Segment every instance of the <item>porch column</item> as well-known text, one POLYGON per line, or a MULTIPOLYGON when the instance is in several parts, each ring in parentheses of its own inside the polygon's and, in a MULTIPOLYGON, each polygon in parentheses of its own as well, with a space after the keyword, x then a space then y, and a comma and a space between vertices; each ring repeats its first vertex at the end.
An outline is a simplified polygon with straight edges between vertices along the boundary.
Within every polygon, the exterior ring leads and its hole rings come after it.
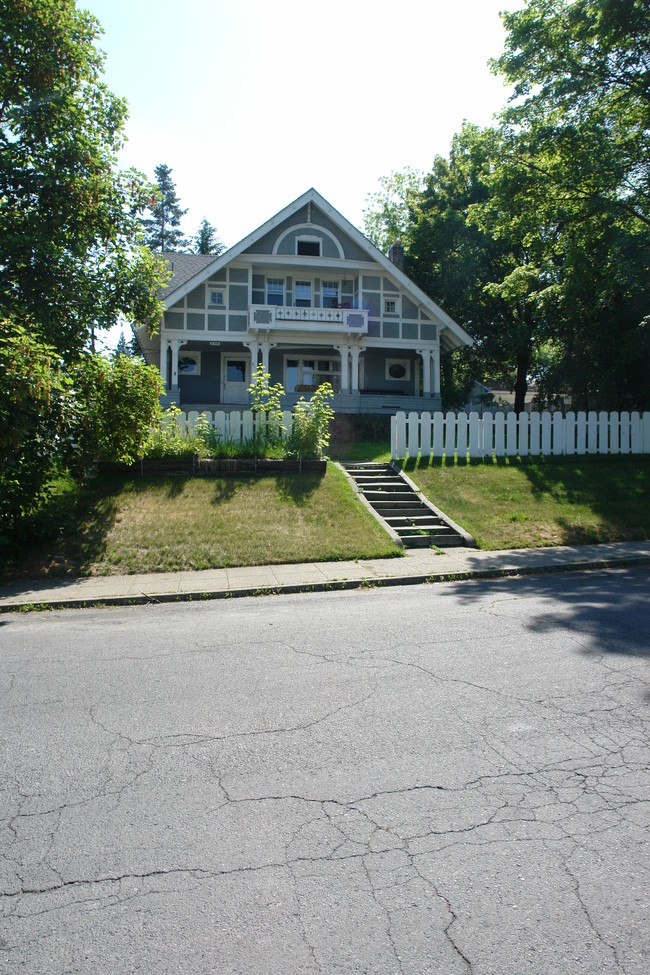
POLYGON ((423 390, 423 397, 430 397, 432 392, 431 383, 431 359, 432 353, 430 349, 417 350, 422 359, 423 367, 423 382, 422 386, 423 390))
POLYGON ((351 384, 352 392, 358 392, 359 388, 359 362, 360 354, 362 350, 360 346, 351 346, 350 350, 351 356, 351 384))
POLYGON ((162 378, 164 392, 167 392, 169 383, 167 371, 167 356, 169 344, 168 340, 161 338, 160 359, 160 371, 162 378))
POLYGON ((180 347, 187 344, 187 340, 172 339, 170 342, 172 352, 171 383, 171 390, 178 390, 178 355, 180 347))
POLYGON ((440 348, 438 343, 433 351, 432 357, 433 359, 433 396, 440 396, 440 348))
POLYGON ((255 372, 258 365, 259 351, 259 342, 256 340, 246 340, 243 344, 250 349, 251 357, 251 373, 255 372))
POLYGON ((270 341, 266 340, 261 342, 262 363, 265 374, 269 374, 269 360, 271 345, 270 341))
POLYGON ((349 357, 350 347, 346 345, 335 346, 341 357, 341 393, 346 395, 349 391, 349 357))

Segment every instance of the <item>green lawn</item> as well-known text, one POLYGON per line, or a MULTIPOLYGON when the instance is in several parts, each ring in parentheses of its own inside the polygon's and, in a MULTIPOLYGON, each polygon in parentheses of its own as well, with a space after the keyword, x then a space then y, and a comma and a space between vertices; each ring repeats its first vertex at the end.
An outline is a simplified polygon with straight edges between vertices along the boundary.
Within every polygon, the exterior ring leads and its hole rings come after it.
POLYGON ((425 460, 404 462, 402 466, 429 499, 473 535, 481 549, 501 549, 650 539, 650 456, 597 457, 543 458, 453 465, 425 460))
POLYGON ((401 555, 400 551, 350 489, 343 474, 330 463, 326 474, 288 474, 261 477, 233 476, 217 478, 96 478, 79 488, 66 479, 55 483, 53 496, 33 525, 31 541, 27 536, 14 572, 30 574, 112 574, 209 568, 323 560, 334 560, 401 555))

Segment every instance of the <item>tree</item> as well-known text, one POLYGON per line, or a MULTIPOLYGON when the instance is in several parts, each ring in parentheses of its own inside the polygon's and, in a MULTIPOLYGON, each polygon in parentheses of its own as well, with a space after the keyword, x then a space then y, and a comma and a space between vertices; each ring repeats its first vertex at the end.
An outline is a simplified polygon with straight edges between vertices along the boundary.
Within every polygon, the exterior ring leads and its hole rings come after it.
POLYGON ((180 228, 182 217, 187 213, 187 209, 181 209, 174 181, 172 179, 172 169, 165 164, 160 164, 155 167, 155 173, 157 188, 155 195, 155 201, 150 208, 151 216, 142 220, 145 228, 145 242, 151 250, 163 252, 176 251, 182 251, 186 244, 184 235, 180 228))
POLYGON ((393 172, 388 176, 379 178, 381 189, 367 197, 367 208, 363 210, 365 234, 373 244, 385 253, 396 240, 400 239, 405 248, 409 246, 411 229, 416 224, 419 212, 420 198, 426 179, 425 173, 407 166, 403 172, 393 172))
POLYGON ((123 143, 127 104, 112 94, 100 80, 103 56, 94 45, 100 33, 98 22, 88 12, 76 10, 74 0, 6 0, 0 7, 0 210, 0 312, 27 325, 68 360, 80 354, 93 328, 110 328, 123 315, 154 328, 161 316, 157 290, 162 274, 151 255, 138 246, 138 215, 150 197, 150 186, 139 173, 116 171, 117 153, 123 143))
POLYGON ((198 231, 193 240, 194 246, 194 253, 208 255, 213 254, 216 256, 220 255, 225 249, 225 245, 218 239, 216 228, 208 222, 207 218, 204 216, 199 227, 198 231))
POLYGON ((121 329, 119 338, 112 356, 113 359, 117 359, 122 355, 129 357, 133 356, 132 346, 126 339, 124 335, 123 329, 121 329))
POLYGON ((497 197, 510 200, 510 214, 485 213, 479 218, 496 226, 514 214, 544 244, 544 276, 554 291, 551 330, 554 352, 542 377, 542 388, 571 391, 581 405, 614 408, 644 407, 650 400, 648 316, 650 312, 650 7, 642 0, 530 0, 525 9, 503 16, 508 32, 505 53, 493 63, 515 87, 513 99, 503 114, 504 153, 490 183, 497 197))

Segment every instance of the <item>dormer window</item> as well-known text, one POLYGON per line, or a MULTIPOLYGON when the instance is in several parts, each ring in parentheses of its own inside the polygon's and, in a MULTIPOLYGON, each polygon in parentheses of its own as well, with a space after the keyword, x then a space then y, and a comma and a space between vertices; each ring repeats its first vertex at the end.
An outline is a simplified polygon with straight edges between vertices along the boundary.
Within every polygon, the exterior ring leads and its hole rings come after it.
POLYGON ((297 238, 296 239, 296 253, 298 256, 321 257, 321 239, 316 237, 310 237, 302 236, 297 238))

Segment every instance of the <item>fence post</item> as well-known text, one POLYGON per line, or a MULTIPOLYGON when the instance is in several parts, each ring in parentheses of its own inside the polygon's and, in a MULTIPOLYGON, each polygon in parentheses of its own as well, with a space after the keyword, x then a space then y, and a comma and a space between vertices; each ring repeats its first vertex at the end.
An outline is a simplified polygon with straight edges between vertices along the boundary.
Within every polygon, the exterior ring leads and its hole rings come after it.
POLYGON ((395 447, 395 457, 401 459, 406 457, 406 414, 401 411, 396 414, 395 447))

